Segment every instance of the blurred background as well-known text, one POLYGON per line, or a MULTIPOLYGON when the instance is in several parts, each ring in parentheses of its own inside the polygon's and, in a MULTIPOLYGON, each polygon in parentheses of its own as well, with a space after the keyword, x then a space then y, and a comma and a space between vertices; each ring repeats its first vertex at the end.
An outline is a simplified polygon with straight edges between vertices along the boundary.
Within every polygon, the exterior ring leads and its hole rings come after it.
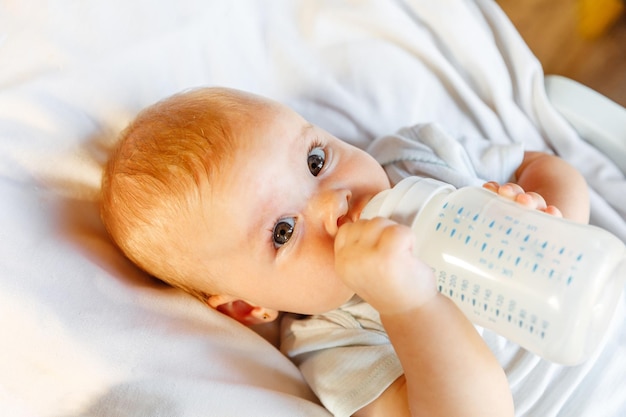
POLYGON ((542 64, 546 74, 558 74, 571 78, 588 86, 626 107, 626 0, 497 0, 542 64))

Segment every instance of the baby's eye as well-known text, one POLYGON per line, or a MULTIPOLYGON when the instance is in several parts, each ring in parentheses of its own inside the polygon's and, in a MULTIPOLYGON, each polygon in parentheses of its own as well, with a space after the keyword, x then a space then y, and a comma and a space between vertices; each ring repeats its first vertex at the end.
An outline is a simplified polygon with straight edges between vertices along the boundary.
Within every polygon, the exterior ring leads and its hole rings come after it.
POLYGON ((278 221, 274 227, 273 234, 273 240, 275 248, 277 249, 287 243, 291 237, 293 233, 295 225, 295 218, 285 218, 278 221))
POLYGON ((317 176, 323 168, 326 158, 326 154, 323 148, 319 147, 315 147, 309 151, 308 156, 308 166, 310 171, 313 176, 317 176))

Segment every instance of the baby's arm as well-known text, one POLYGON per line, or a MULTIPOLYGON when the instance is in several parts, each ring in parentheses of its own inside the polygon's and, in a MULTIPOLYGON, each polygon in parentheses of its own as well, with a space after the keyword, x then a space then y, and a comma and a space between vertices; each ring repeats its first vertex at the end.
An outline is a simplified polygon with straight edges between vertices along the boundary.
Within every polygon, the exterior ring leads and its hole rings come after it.
POLYGON ((335 241, 336 265, 338 273, 351 288, 377 310, 404 369, 405 374, 394 383, 375 401, 357 412, 355 416, 481 416, 513 416, 512 398, 504 372, 473 326, 454 304, 436 290, 434 272, 412 254, 414 236, 409 228, 381 218, 342 225, 335 241))
POLYGON ((485 187, 504 196, 515 200, 523 204, 552 214, 561 215, 566 218, 586 224, 589 220, 589 196, 587 184, 582 175, 573 167, 565 161, 556 156, 538 152, 526 152, 522 163, 516 172, 518 188, 513 184, 507 184, 500 186, 495 183, 487 183, 485 187))

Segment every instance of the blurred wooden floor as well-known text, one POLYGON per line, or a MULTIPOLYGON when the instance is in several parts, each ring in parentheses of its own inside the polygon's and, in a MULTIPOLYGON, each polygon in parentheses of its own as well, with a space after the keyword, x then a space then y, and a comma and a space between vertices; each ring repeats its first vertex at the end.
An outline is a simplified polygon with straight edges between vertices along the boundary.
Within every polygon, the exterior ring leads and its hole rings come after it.
POLYGON ((576 0, 497 0, 501 7, 505 11, 534 53, 541 60, 545 74, 560 74, 578 81, 596 90, 626 107, 626 13, 622 14, 616 23, 602 36, 596 39, 585 39, 577 28, 577 11, 576 0))

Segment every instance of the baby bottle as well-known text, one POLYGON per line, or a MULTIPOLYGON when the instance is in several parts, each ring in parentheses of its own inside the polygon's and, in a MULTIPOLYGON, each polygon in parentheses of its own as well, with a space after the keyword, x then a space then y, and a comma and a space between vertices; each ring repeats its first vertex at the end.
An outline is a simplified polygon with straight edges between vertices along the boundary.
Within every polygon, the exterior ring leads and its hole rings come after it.
POLYGON ((363 210, 361 218, 386 217, 411 227, 417 239, 414 252, 435 271, 439 291, 453 300, 472 322, 496 332, 527 349, 549 360, 567 365, 575 365, 587 359, 598 347, 610 323, 626 278, 626 247, 621 240, 601 228, 576 223, 525 207, 479 187, 458 188, 436 180, 409 176, 393 188, 379 193, 363 210))

